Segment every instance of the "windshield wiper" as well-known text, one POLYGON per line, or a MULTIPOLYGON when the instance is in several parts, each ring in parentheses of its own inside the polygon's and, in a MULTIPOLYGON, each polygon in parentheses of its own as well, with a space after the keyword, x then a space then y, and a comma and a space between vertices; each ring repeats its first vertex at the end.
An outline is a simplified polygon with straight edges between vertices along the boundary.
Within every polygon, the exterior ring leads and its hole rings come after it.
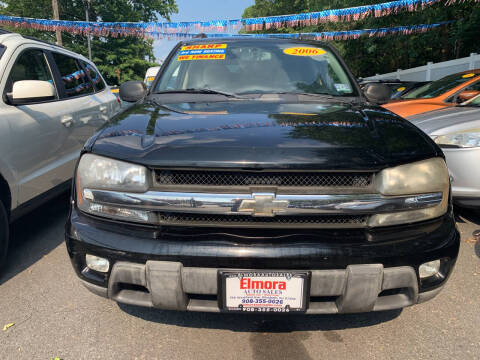
POLYGON ((344 102, 350 104, 363 103, 359 96, 352 96, 336 95, 329 93, 318 93, 296 92, 269 92, 267 93, 255 93, 260 96, 265 94, 286 95, 293 95, 308 96, 316 98, 320 98, 324 100, 328 100, 344 102))
MULTIPOLYGON (((347 103, 351 105, 361 104, 365 102, 359 97, 357 96, 352 96, 334 95, 330 93, 290 93, 304 96, 308 96, 320 98, 326 100, 334 101, 338 102, 347 103)), ((287 92, 283 94, 291 94, 287 92)))
POLYGON ((162 94, 177 93, 198 94, 211 94, 222 95, 228 97, 238 97, 237 95, 230 93, 215 90, 206 88, 188 88, 186 89, 168 90, 155 92, 155 94, 162 94))
POLYGON ((331 93, 320 93, 298 92, 278 91, 266 92, 262 92, 258 91, 258 92, 253 91, 251 92, 239 93, 242 95, 255 95, 259 96, 268 95, 287 95, 302 96, 306 96, 327 99, 331 99, 344 97, 341 95, 335 95, 331 93))
POLYGON ((308 96, 321 97, 330 96, 332 97, 337 96, 330 93, 316 93, 298 92, 275 92, 275 94, 282 94, 301 95, 308 96))
POLYGON ((315 93, 297 92, 277 91, 259 91, 253 90, 246 92, 240 93, 240 95, 260 95, 258 96, 267 95, 298 95, 315 96, 319 96, 323 97, 328 96, 336 96, 329 93, 315 93))

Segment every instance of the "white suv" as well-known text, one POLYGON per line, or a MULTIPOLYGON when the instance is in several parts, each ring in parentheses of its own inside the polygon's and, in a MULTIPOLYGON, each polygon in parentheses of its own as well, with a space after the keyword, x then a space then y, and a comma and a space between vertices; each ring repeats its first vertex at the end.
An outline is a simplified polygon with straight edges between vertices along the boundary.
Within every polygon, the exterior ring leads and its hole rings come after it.
POLYGON ((120 105, 117 99, 111 92, 94 64, 84 57, 58 46, 12 33, 2 33, 0 37, 0 88, 3 96, 0 102, 0 266, 3 264, 7 250, 9 222, 34 206, 68 188, 74 169, 75 163, 86 140, 93 135, 95 131, 119 111, 120 105))

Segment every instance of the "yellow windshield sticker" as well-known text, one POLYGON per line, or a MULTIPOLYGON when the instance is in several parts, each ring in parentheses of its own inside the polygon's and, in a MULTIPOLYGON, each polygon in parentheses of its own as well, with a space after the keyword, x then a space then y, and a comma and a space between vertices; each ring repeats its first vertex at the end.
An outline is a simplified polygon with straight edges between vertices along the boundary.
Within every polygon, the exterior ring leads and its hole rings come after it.
POLYGON ((182 46, 181 51, 193 50, 197 50, 216 49, 225 49, 227 48, 227 44, 197 44, 199 45, 194 45, 182 46))
POLYGON ((326 51, 320 48, 304 47, 291 47, 293 48, 288 48, 283 51, 284 53, 288 55, 299 56, 315 56, 322 55, 326 53, 326 51))
POLYGON ((467 73, 469 74, 465 74, 461 77, 464 78, 470 78, 475 76, 475 74, 473 73, 467 73))
POLYGON ((198 60, 224 60, 225 58, 225 54, 203 54, 199 55, 182 55, 178 57, 178 61, 198 60))
POLYGON ((191 45, 183 46, 178 54, 178 61, 199 60, 223 60, 225 59, 227 44, 199 44, 197 45, 191 45))
POLYGON ((405 90, 406 88, 407 87, 402 87, 404 86, 397 88, 397 92, 401 92, 405 90))

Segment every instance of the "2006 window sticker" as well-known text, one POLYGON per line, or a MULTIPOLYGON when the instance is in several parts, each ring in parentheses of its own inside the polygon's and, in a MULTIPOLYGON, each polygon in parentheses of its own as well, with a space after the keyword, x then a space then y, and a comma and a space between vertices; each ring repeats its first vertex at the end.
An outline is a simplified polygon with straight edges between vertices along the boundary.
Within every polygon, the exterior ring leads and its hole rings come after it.
POLYGON ((326 53, 326 51, 320 48, 306 47, 290 47, 292 48, 287 48, 283 50, 284 54, 294 56, 315 56, 322 55, 326 53))

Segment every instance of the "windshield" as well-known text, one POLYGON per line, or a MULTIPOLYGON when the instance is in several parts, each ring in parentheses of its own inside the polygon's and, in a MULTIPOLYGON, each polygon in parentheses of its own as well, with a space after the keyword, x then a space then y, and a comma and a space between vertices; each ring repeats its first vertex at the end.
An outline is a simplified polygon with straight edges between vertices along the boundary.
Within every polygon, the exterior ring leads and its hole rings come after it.
POLYGON ((357 96, 356 91, 344 69, 340 64, 335 55, 327 48, 315 45, 298 42, 275 40, 265 41, 237 40, 232 42, 222 41, 211 43, 188 45, 181 46, 171 59, 156 87, 155 92, 180 91, 190 89, 208 89, 231 94, 266 93, 301 93, 324 94, 336 96, 357 96))
POLYGON ((402 96, 402 99, 409 99, 432 98, 438 96, 453 89, 454 88, 472 79, 476 74, 472 73, 462 74, 456 74, 447 76, 439 80, 434 81, 427 84, 423 86, 413 90, 402 96))

